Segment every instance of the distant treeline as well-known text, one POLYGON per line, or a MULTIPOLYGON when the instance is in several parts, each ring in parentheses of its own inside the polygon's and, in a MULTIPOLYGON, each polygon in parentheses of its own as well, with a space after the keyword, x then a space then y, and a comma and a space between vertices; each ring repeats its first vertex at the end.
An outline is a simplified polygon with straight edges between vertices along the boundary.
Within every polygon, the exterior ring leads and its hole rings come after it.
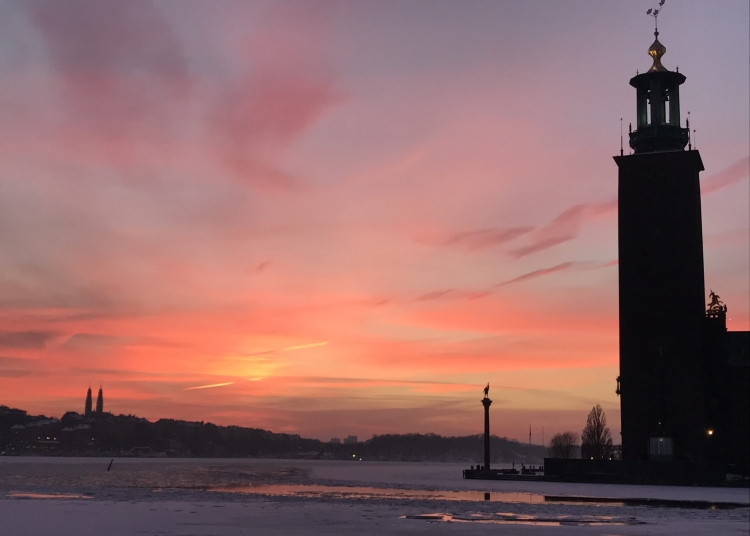
MULTIPOLYGON (((367 456, 371 458, 398 461, 433 461, 483 463, 483 435, 479 434, 470 436, 448 437, 432 434, 389 434, 375 436, 362 444, 367 456)), ((532 445, 501 437, 491 436, 490 447, 492 462, 541 463, 546 453, 545 447, 538 445, 532 445)))
MULTIPOLYGON (((434 461, 480 463, 483 458, 482 436, 446 437, 433 434, 377 435, 366 441, 353 444, 332 444, 291 434, 274 433, 263 429, 216 425, 209 423, 163 419, 153 422, 135 416, 106 414, 91 418, 72 412, 67 413, 60 419, 27 415, 26 411, 0 406, 0 451, 6 455, 38 454, 47 455, 167 456, 172 457, 267 457, 382 460, 387 461, 434 461)), ((491 440, 492 461, 499 462, 540 463, 545 455, 544 447, 493 436, 491 440)))

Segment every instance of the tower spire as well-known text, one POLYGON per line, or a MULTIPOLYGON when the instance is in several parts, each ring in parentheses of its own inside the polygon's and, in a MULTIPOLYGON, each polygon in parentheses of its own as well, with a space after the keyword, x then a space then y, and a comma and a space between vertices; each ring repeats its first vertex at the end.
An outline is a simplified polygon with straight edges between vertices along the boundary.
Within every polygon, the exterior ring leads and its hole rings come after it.
POLYGON ((659 34, 658 29, 658 16, 662 10, 665 0, 660 0, 658 8, 648 10, 647 15, 652 16, 655 21, 655 33, 654 31, 655 40, 647 52, 653 58, 653 64, 649 70, 649 72, 662 71, 668 70, 661 64, 661 58, 666 52, 666 47, 658 41, 659 34))
POLYGON ((103 392, 101 384, 99 389, 96 406, 96 414, 100 417, 103 412, 103 392))
MULTIPOLYGON (((637 117, 636 130, 630 134, 630 145, 635 154, 671 151, 682 151, 688 143, 688 129, 681 126, 680 111, 679 86, 685 82, 685 76, 679 72, 667 70, 660 60, 666 52, 666 48, 658 39, 658 26, 655 26, 655 40, 647 51, 653 62, 648 71, 637 75, 630 80, 630 85, 637 89, 637 117)), ((661 0, 657 9, 648 9, 647 14, 654 17, 655 22, 662 9, 665 0, 661 0)))
POLYGON ((92 394, 91 387, 89 384, 89 387, 87 391, 84 414, 85 418, 90 418, 92 413, 92 394))

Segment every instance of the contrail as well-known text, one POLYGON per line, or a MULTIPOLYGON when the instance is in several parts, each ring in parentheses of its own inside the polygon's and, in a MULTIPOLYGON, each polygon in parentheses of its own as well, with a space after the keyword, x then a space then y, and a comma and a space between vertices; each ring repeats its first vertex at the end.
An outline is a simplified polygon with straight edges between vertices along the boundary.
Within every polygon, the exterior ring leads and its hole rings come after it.
POLYGON ((313 343, 295 346, 288 347, 283 349, 282 351, 286 351, 302 349, 314 347, 324 346, 328 344, 328 342, 316 342, 318 343, 313 343))
POLYGON ((227 383, 222 383, 206 385, 187 388, 183 389, 186 390, 190 390, 201 389, 218 387, 231 385, 235 382, 225 382, 227 383))

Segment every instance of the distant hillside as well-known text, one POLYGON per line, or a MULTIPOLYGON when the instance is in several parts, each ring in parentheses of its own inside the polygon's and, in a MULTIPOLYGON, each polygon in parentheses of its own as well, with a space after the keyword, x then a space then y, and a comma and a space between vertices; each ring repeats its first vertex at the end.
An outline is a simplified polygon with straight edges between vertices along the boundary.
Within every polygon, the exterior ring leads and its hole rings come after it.
MULTIPOLYGON (((387 435, 377 435, 364 443, 364 451, 369 458, 399 461, 431 461, 483 463, 483 435, 448 437, 432 434, 411 434, 401 435, 389 434, 387 435)), ((542 445, 531 445, 505 438, 491 436, 490 447, 492 462, 510 462, 542 463, 546 450, 542 445)))
MULTIPOLYGON (((446 437, 433 434, 377 435, 367 441, 351 444, 331 444, 290 434, 275 433, 261 429, 232 426, 219 426, 209 423, 163 419, 153 422, 131 415, 114 415, 107 413, 89 418, 70 411, 60 419, 28 415, 26 411, 0 406, 0 453, 7 455, 80 455, 189 457, 264 457, 380 460, 387 461, 434 461, 480 463, 483 458, 482 436, 446 437)), ((492 461, 498 462, 540 463, 546 451, 542 446, 525 444, 494 436, 491 440, 492 461)))

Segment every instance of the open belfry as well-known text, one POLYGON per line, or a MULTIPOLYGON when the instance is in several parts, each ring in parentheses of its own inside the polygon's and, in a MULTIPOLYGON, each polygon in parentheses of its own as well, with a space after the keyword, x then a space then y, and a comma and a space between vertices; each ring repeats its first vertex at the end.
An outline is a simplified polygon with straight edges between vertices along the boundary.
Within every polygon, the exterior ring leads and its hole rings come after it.
POLYGON ((666 69, 661 62, 666 49, 659 40, 658 28, 648 53, 652 59, 651 68, 629 80, 636 91, 637 121, 629 136, 632 154, 614 157, 619 169, 618 196, 620 373, 617 384, 621 407, 623 460, 748 462, 748 332, 726 332, 726 307, 712 291, 708 311, 705 305, 704 261, 699 173, 705 169, 699 152, 691 143, 689 123, 681 117, 680 88, 687 78, 679 72, 666 69))

